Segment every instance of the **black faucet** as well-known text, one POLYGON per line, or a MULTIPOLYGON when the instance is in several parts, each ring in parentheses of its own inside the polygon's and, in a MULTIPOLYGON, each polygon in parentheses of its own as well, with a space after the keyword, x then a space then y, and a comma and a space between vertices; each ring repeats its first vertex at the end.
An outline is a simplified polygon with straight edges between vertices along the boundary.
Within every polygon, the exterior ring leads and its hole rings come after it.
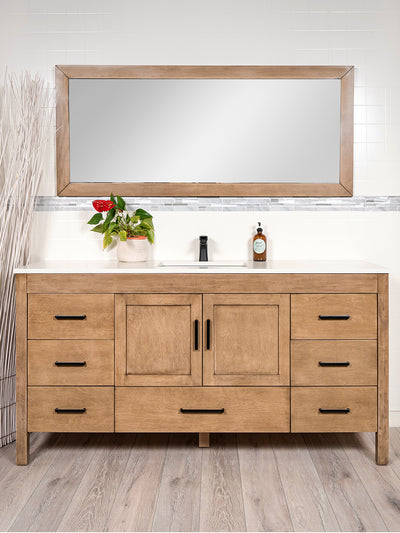
POLYGON ((199 257, 199 261, 208 261, 208 252, 207 245, 208 237, 203 235, 199 237, 200 244, 199 257))

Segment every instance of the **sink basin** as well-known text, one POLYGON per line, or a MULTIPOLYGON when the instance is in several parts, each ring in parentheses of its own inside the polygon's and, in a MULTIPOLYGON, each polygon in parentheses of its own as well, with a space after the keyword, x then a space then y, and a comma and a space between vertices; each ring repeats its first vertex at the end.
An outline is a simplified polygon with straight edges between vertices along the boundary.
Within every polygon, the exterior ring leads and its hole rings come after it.
POLYGON ((160 264, 161 267, 173 267, 196 268, 215 268, 222 267, 220 268, 239 267, 247 267, 246 262, 241 260, 211 261, 198 261, 176 260, 174 261, 170 260, 168 261, 162 261, 160 264))

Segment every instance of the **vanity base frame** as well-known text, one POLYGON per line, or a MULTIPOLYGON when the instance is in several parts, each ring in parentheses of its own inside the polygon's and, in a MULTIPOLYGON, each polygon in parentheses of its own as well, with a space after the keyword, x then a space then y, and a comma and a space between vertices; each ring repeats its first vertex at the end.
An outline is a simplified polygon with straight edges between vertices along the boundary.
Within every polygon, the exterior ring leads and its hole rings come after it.
POLYGON ((17 422, 17 465, 29 463, 29 433, 39 431, 88 432, 199 432, 199 447, 208 447, 211 432, 295 432, 372 431, 376 433, 376 462, 380 465, 388 464, 388 274, 363 274, 31 274, 16 274, 17 422), (174 356, 159 364, 157 358, 149 361, 149 354, 164 350, 169 342, 174 356), (247 315, 261 318, 250 335, 248 326, 237 334, 247 315), (171 333, 168 320, 172 315, 179 323, 176 331, 182 331, 182 339, 171 333), (126 341, 126 335, 136 323, 142 323, 143 335, 137 332, 126 341), (147 324, 154 319, 152 344, 146 344, 147 324), (67 365, 60 358, 70 353, 75 355, 67 365), (54 318, 80 314, 84 319, 54 318), (60 398, 71 398, 71 403, 59 404, 60 398), (264 351, 260 336, 265 338, 268 349, 264 351), (229 338, 233 349, 225 349, 229 338), (242 335, 247 345, 239 346, 242 335))

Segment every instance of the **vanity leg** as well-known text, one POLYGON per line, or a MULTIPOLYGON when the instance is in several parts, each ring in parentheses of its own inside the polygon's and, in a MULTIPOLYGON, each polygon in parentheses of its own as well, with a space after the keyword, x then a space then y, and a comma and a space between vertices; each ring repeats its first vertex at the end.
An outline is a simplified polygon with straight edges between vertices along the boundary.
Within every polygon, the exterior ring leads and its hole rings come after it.
POLYGON ((27 351, 27 303, 26 280, 26 274, 17 274, 16 277, 16 465, 27 465, 29 458, 29 439, 27 415, 28 396, 27 391, 28 382, 27 377, 28 370, 27 351))
POLYGON ((380 465, 384 465, 388 464, 389 458, 389 431, 388 408, 388 312, 388 274, 378 274, 378 392, 377 405, 378 409, 376 441, 376 463, 380 465))
POLYGON ((389 460, 389 445, 388 432, 384 431, 378 431, 376 434, 376 463, 379 465, 387 465, 389 460))
POLYGON ((199 447, 209 447, 210 441, 210 434, 208 433, 199 433, 199 447))
POLYGON ((27 465, 29 461, 29 454, 30 434, 27 432, 17 432, 16 439, 16 464, 23 466, 27 465))

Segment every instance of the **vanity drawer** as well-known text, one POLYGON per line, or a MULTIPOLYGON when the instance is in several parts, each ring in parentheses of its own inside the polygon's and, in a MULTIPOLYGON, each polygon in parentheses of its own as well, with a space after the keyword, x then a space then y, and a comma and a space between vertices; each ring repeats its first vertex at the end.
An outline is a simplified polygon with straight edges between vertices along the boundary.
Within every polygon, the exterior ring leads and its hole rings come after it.
POLYGON ((28 340, 28 385, 114 385, 114 340, 28 340))
POLYGON ((29 294, 28 299, 28 339, 114 339, 114 295, 110 294, 29 294))
POLYGON ((28 387, 28 432, 114 432, 114 387, 28 387), (55 412, 56 408, 62 411, 55 412))
POLYGON ((291 330, 293 339, 377 339, 377 294, 298 294, 291 297, 291 330))
POLYGON ((293 340, 291 344, 291 384, 295 386, 304 385, 309 386, 330 385, 377 385, 377 343, 373 340, 293 340))
POLYGON ((290 432, 290 398, 289 387, 116 387, 115 400, 115 431, 120 432, 290 432))
POLYGON ((293 387, 291 393, 291 432, 375 432, 377 428, 377 387, 293 387))

